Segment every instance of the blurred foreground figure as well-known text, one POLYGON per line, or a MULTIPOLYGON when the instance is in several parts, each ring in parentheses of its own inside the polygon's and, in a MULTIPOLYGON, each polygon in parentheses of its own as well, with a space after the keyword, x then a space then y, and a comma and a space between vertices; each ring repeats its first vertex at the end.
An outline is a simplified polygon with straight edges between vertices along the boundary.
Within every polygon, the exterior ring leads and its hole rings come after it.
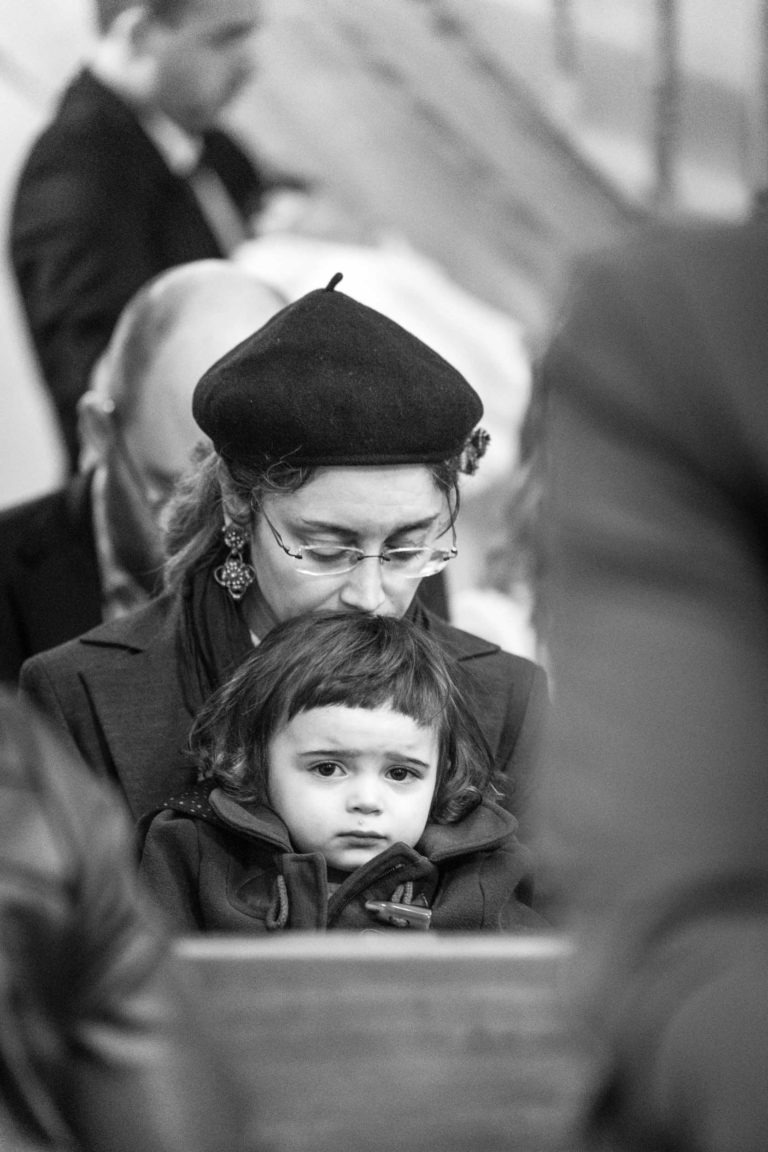
POLYGON ((132 851, 122 818, 100 785, 67 758, 34 715, 0 692, 0 1146, 4 1149, 81 1149, 91 1152, 233 1152, 243 1148, 244 1111, 229 1070, 200 1015, 193 989, 182 984, 164 936, 136 889, 132 851))
POLYGON ((768 228, 757 226, 665 230, 583 263, 566 319, 544 360, 536 406, 543 425, 544 600, 556 711, 553 754, 544 784, 542 824, 548 858, 571 926, 579 933, 586 987, 601 1059, 592 1130, 613 1148, 761 1152, 768 1148, 768 823, 768 272, 768 228))
POLYGON ((14 682, 24 660, 146 603, 157 586, 164 556, 160 517, 177 479, 187 466, 192 448, 204 439, 191 414, 191 397, 199 376, 222 354, 270 317, 284 303, 275 291, 226 260, 203 260, 170 269, 140 289, 127 306, 78 406, 78 435, 81 452, 79 473, 65 488, 0 512, 0 679, 14 682))

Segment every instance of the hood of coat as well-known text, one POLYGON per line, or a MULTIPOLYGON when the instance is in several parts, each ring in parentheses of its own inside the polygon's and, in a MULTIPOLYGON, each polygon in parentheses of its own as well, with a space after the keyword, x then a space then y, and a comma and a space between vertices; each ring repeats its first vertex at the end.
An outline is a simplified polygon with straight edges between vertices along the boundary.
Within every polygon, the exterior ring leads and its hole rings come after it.
POLYGON ((298 853, 294 849, 284 822, 265 804, 241 804, 222 789, 207 781, 168 801, 166 807, 235 834, 226 867, 227 891, 218 893, 236 916, 266 922, 268 927, 282 926, 319 930, 330 928, 365 929, 377 921, 365 907, 368 901, 404 900, 422 907, 431 907, 439 889, 441 864, 446 861, 472 870, 478 854, 488 853, 514 840, 515 819, 490 801, 484 801, 463 820, 453 825, 429 824, 420 842, 413 848, 401 843, 394 844, 342 879, 338 886, 330 885, 325 860, 319 853, 298 853), (283 922, 279 923, 281 902, 286 907, 283 922))
MULTIPOLYGON (((437 862, 461 855, 490 850, 500 846, 516 829, 517 823, 510 814, 489 800, 484 800, 459 822, 451 824, 429 823, 415 849, 417 853, 437 862)), ((281 818, 268 806, 263 804, 243 805, 219 787, 212 787, 208 795, 208 804, 213 818, 217 818, 234 831, 266 842, 284 852, 294 852, 287 829, 281 818)), ((393 845, 401 850, 405 845, 393 845)))
POLYGON ((364 905, 371 900, 391 900, 399 887, 408 884, 422 893, 420 903, 424 906, 434 897, 438 878, 438 868, 416 849, 397 842, 346 876, 338 885, 330 884, 325 858, 319 853, 302 853, 295 850, 284 822, 269 806, 262 804, 242 805, 220 788, 212 787, 208 795, 206 814, 198 813, 203 819, 212 820, 237 835, 244 860, 250 857, 246 847, 249 841, 263 862, 265 850, 274 860, 273 867, 229 867, 230 887, 228 898, 237 908, 255 908, 268 899, 269 909, 264 913, 271 926, 312 929, 343 928, 359 930, 370 926, 372 917, 364 905), (267 891, 263 888, 266 873, 275 870, 276 874, 267 891))

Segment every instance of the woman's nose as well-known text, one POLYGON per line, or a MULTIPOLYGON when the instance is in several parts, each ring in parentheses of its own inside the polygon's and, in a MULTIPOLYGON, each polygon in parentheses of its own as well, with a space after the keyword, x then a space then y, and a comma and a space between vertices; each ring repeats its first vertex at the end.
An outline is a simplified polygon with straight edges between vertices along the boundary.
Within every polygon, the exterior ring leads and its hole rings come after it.
POLYGON ((374 613, 387 601, 382 579, 382 563, 378 557, 372 556, 361 560, 348 574, 340 595, 343 606, 363 612, 374 613))

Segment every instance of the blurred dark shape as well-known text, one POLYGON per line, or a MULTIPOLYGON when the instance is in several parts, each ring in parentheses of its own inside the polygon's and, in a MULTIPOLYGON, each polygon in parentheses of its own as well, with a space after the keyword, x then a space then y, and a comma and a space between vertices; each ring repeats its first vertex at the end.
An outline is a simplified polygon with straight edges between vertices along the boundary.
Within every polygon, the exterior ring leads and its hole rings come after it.
POLYGON ((66 755, 36 716, 0 691, 0 1144, 5 1149, 81 1149, 91 1152, 235 1152, 244 1147, 245 1108, 228 1062, 201 1011, 199 988, 172 957, 166 935, 137 888, 132 848, 123 819, 111 796, 66 755))
POLYGON ((768 1145, 768 1016, 768 841, 765 816, 768 797, 768 354, 768 230, 762 222, 742 226, 662 228, 580 263, 563 324, 545 356, 536 386, 537 468, 543 491, 540 519, 543 613, 556 708, 539 812, 549 891, 558 897, 563 922, 577 930, 582 962, 579 973, 599 1053, 591 1131, 612 1149, 763 1152, 768 1145))

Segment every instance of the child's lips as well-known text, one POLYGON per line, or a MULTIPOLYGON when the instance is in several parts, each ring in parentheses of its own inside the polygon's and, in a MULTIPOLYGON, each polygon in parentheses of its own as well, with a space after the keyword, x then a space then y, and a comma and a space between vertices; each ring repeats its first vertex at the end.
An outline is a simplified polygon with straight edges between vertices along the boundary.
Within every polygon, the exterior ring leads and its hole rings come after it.
POLYGON ((386 838, 384 835, 374 831, 356 830, 350 830, 340 834, 342 839, 366 841, 365 842, 385 840, 386 838))

